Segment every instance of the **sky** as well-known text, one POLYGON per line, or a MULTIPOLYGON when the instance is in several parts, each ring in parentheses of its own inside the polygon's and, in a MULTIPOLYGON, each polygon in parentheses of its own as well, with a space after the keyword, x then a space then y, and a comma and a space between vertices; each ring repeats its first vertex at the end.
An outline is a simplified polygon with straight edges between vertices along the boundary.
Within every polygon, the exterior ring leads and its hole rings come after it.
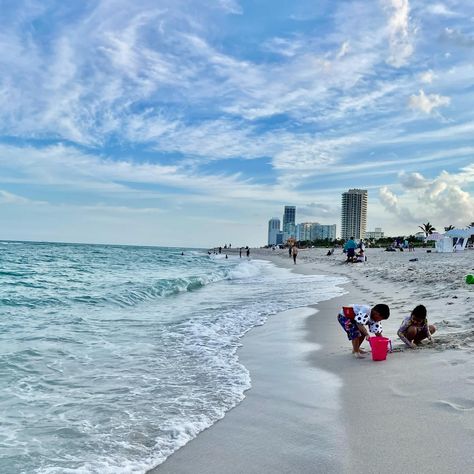
POLYGON ((296 222, 316 222, 340 226, 341 194, 351 188, 368 189, 368 230, 381 226, 386 235, 411 235, 428 220, 438 231, 449 225, 466 228, 474 219, 474 3, 463 0, 424 1, 418 0, 141 0, 0 0, 0 239, 204 247, 227 244, 259 246, 267 243, 268 219, 282 216, 284 204, 297 206, 296 222))

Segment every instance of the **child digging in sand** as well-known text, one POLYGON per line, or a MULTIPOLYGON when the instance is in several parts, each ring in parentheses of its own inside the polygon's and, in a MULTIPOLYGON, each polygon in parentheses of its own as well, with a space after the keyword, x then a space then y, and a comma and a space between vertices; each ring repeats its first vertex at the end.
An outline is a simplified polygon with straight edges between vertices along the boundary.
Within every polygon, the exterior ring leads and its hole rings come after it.
POLYGON ((388 305, 384 304, 378 304, 371 308, 369 306, 355 304, 342 308, 337 317, 339 322, 347 334, 348 339, 352 342, 352 354, 357 358, 363 358, 366 352, 360 348, 361 345, 365 339, 369 340, 369 331, 377 336, 382 336, 382 328, 381 321, 389 318, 390 312, 388 305))
POLYGON ((429 325, 427 319, 427 311, 425 305, 417 305, 409 316, 404 319, 398 331, 398 335, 403 342, 409 347, 414 348, 421 344, 421 341, 426 338, 432 343, 432 334, 436 331, 436 327, 433 325, 429 325))

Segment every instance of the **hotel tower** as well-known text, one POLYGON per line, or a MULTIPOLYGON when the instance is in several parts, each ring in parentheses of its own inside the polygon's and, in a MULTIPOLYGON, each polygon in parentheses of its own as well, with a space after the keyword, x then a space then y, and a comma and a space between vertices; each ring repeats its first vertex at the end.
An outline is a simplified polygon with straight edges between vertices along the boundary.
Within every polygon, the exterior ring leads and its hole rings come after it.
POLYGON ((349 189, 349 191, 342 194, 342 208, 341 231, 341 238, 347 240, 351 237, 357 239, 361 239, 365 238, 367 223, 367 214, 368 194, 367 190, 359 189, 349 189))

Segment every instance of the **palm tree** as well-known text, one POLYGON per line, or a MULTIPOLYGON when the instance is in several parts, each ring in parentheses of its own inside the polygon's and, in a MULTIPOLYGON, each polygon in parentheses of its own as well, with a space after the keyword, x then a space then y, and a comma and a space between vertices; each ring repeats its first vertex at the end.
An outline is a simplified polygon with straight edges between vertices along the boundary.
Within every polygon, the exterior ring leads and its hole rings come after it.
POLYGON ((472 222, 466 227, 470 228, 474 228, 474 222, 472 222))
POLYGON ((426 238, 433 233, 433 232, 437 230, 428 222, 427 223, 417 227, 421 228, 424 233, 426 238))
POLYGON ((447 232, 453 229, 455 229, 455 226, 451 225, 444 227, 445 232, 447 232))

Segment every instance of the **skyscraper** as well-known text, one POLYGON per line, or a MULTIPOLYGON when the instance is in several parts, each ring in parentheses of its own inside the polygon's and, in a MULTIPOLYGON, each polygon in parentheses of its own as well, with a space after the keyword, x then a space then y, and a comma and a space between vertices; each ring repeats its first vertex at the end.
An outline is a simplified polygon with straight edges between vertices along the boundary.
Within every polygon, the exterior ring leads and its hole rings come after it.
POLYGON ((290 237, 296 237, 295 233, 296 229, 295 223, 296 213, 296 206, 285 206, 284 209, 283 221, 283 225, 284 241, 290 237))
POLYGON ((349 239, 351 237, 358 239, 365 238, 367 222, 367 214, 368 194, 367 190, 359 189, 349 189, 349 191, 342 194, 341 238, 345 240, 349 239))
POLYGON ((268 245, 276 245, 277 243, 277 235, 280 231, 280 219, 276 218, 273 218, 269 220, 268 225, 268 245))

